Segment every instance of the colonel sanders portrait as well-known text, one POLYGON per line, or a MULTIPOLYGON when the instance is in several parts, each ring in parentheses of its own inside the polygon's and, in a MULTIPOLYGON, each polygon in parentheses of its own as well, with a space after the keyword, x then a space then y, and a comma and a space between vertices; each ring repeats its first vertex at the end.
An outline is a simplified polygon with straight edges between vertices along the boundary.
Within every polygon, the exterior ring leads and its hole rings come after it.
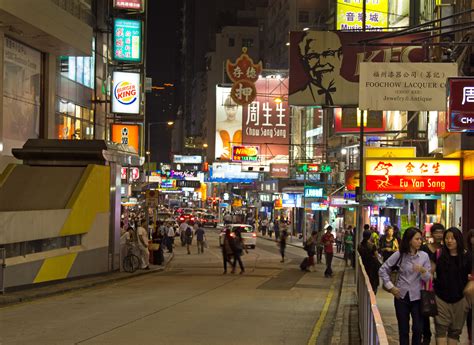
MULTIPOLYGON (((340 74, 343 58, 343 51, 341 42, 338 35, 332 32, 325 32, 307 31, 298 43, 298 58, 306 76, 306 83, 300 86, 298 90, 290 95, 290 103, 297 105, 338 105, 336 99, 336 93, 347 92, 347 81, 342 78, 340 74)), ((351 91, 358 93, 357 87, 350 87, 351 91)))

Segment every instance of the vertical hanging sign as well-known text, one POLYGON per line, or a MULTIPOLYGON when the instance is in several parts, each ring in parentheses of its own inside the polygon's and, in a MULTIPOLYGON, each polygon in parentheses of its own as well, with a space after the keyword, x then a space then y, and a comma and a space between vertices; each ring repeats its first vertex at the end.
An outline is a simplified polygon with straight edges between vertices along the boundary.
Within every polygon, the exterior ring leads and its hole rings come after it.
POLYGON ((257 94, 255 86, 255 82, 257 81, 262 70, 262 64, 261 60, 258 64, 254 64, 253 59, 248 56, 246 47, 242 47, 242 53, 235 63, 233 63, 228 59, 226 63, 226 70, 228 77, 232 80, 233 84, 231 91, 231 98, 239 105, 246 105, 252 103, 255 98, 256 98, 257 94))

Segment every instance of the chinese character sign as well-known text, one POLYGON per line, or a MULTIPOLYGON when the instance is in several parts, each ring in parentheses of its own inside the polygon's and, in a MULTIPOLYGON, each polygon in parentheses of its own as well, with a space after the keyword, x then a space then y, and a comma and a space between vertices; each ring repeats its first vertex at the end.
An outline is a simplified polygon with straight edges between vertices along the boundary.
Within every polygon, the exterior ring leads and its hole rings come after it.
POLYGON ((141 61, 141 44, 142 36, 141 21, 115 18, 114 21, 114 26, 113 59, 119 61, 124 61, 137 62, 141 61))
POLYGON ((256 98, 256 90, 254 84, 257 81, 262 70, 262 63, 254 64, 252 59, 248 56, 246 47, 243 47, 241 56, 233 63, 228 59, 226 63, 226 69, 228 77, 233 81, 233 84, 231 94, 232 99, 239 105, 246 105, 251 103, 256 98))
POLYGON ((140 11, 144 9, 143 8, 142 0, 115 0, 114 3, 114 8, 121 9, 132 10, 136 10, 140 11))
POLYGON ((112 124, 112 141, 116 143, 130 146, 135 149, 138 154, 139 151, 139 125, 119 124, 112 124))
POLYGON ((470 78, 449 78, 448 81, 447 95, 448 103, 448 130, 452 132, 474 132, 474 79, 470 78))
POLYGON ((262 162, 269 163, 287 163, 289 154, 289 125, 290 109, 287 101, 288 79, 264 78, 260 78, 256 83, 257 97, 253 102, 243 107, 242 139, 242 143, 246 145, 255 145, 260 147, 260 158, 262 162))
MULTIPOLYGON (((363 8, 362 0, 345 0, 337 2, 337 22, 336 26, 337 30, 362 30, 363 8)), ((388 12, 389 7, 388 0, 366 0, 366 31, 380 31, 388 27, 388 12)))
POLYGON ((427 194, 434 193, 461 193, 461 183, 462 179, 461 170, 461 161, 456 159, 435 159, 413 158, 396 159, 392 158, 372 158, 365 161, 365 191, 368 193, 423 193, 427 194))

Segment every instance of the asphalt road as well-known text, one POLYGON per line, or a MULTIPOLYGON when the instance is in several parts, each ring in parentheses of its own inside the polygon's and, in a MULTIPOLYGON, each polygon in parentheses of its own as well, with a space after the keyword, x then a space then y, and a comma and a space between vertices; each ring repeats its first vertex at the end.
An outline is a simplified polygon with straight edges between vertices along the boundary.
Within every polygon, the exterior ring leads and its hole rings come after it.
POLYGON ((183 247, 177 246, 174 259, 164 272, 146 275, 119 282, 42 299, 0 309, 0 344, 174 344, 292 344, 324 344, 329 342, 342 276, 342 261, 335 259, 333 266, 336 275, 332 278, 323 278, 324 265, 317 265, 317 272, 305 273, 300 271, 298 266, 305 253, 299 248, 287 247, 288 261, 282 264, 276 243, 259 238, 255 249, 242 257, 247 270, 244 275, 232 274, 223 275, 222 258, 215 230, 207 230, 209 247, 204 254, 198 256, 196 246, 191 255, 187 255, 183 247))

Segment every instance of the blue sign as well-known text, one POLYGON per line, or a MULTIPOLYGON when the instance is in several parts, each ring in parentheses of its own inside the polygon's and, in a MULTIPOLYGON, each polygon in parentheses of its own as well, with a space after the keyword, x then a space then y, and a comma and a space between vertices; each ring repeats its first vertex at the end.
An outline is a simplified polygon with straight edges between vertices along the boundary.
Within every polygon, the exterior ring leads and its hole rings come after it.
POLYGON ((319 198, 323 197, 323 188, 311 187, 305 187, 304 192, 305 199, 306 198, 319 198))
POLYGON ((356 194, 352 192, 344 192, 344 199, 356 199, 356 194))

